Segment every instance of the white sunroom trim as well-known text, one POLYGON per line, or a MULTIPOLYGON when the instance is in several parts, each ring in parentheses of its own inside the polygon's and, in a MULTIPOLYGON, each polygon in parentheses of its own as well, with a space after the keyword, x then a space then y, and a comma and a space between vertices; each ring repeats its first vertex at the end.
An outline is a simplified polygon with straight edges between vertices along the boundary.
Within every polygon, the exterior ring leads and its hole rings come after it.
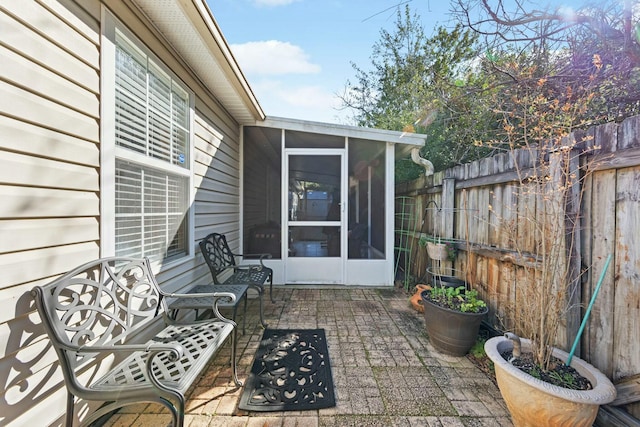
POLYGON ((253 126, 283 129, 328 135, 384 142, 388 142, 396 144, 404 144, 414 146, 423 146, 428 135, 407 132, 403 132, 346 125, 318 122, 304 120, 276 117, 268 117, 263 121, 256 121, 253 126))

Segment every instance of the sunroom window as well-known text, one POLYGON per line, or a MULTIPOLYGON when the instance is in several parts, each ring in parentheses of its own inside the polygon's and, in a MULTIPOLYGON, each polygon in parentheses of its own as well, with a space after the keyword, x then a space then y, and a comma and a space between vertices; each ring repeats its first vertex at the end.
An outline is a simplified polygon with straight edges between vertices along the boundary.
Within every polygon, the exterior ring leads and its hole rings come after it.
POLYGON ((163 66, 155 61, 121 32, 116 29, 115 90, 115 252, 119 256, 147 257, 158 262, 172 260, 188 255, 190 164, 190 130, 191 126, 190 95, 163 66))

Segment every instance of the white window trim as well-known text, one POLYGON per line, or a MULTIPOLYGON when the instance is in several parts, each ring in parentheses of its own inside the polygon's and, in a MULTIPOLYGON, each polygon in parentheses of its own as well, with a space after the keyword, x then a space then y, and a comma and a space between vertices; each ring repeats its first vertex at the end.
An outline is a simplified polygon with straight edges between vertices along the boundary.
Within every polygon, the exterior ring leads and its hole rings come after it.
MULTIPOLYGON (((155 272, 187 262, 192 261, 194 257, 195 216, 194 161, 195 95, 185 83, 168 68, 164 64, 152 51, 148 50, 144 44, 103 6, 101 10, 101 19, 103 23, 101 39, 101 82, 100 86, 101 96, 100 165, 100 257, 115 256, 115 166, 117 153, 124 148, 116 147, 115 136, 116 117, 115 112, 115 97, 116 75, 115 70, 116 46, 115 42, 116 28, 137 44, 137 48, 143 50, 157 65, 162 66, 164 71, 181 84, 182 88, 189 93, 189 165, 188 170, 177 166, 168 167, 164 164, 164 169, 187 177, 189 193, 188 198, 189 207, 188 211, 187 250, 187 255, 162 265, 156 263, 152 266, 155 272)), ((147 158, 142 164, 153 167, 154 159, 147 158)))

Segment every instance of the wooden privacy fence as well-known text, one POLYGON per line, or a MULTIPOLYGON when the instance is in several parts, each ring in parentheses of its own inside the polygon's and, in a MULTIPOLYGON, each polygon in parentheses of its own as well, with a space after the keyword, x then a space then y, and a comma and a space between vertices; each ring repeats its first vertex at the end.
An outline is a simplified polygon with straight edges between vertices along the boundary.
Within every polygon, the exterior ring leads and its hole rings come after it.
MULTIPOLYGON (((526 304, 517 290, 524 279, 524 268, 533 266, 537 261, 527 256, 537 243, 527 216, 539 210, 546 199, 520 189, 517 168, 522 172, 533 160, 522 151, 514 153, 503 153, 471 163, 454 167, 430 176, 396 186, 396 196, 401 203, 396 203, 396 229, 401 231, 408 272, 415 279, 404 283, 418 283, 428 280, 427 270, 436 265, 468 279, 490 306, 489 322, 501 330, 508 330, 513 327, 507 308, 514 304, 526 304), (456 260, 443 262, 430 259, 423 245, 418 244, 421 238, 452 242, 457 251, 456 260)), ((574 194, 568 205, 565 222, 579 221, 579 231, 572 242, 574 254, 568 258, 575 286, 571 295, 575 308, 565 315, 557 345, 568 350, 576 336, 582 318, 609 255, 612 259, 581 339, 579 354, 616 382, 627 381, 640 382, 640 259, 640 115, 618 122, 594 127, 586 132, 576 133, 573 137, 596 149, 584 153, 579 160, 581 165, 589 165, 590 172, 581 183, 584 187, 581 198, 574 194)), ((627 408, 635 417, 640 418, 640 403, 630 403, 627 408)), ((636 400, 640 393, 635 385, 636 400)))

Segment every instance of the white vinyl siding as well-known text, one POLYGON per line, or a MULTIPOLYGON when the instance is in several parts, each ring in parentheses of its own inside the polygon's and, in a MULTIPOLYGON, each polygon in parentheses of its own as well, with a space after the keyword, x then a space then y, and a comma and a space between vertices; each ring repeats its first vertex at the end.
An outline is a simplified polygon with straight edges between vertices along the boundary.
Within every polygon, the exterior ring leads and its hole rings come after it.
POLYGON ((115 204, 115 253, 120 256, 140 257, 144 255, 157 262, 164 262, 189 255, 189 235, 190 141, 191 124, 190 95, 166 70, 120 31, 116 28, 115 89, 115 204))
POLYGON ((0 150, 0 296, 0 370, 6 373, 0 406, 0 426, 60 426, 65 406, 65 387, 57 358, 43 329, 29 292, 35 284, 43 284, 80 264, 100 256, 100 70, 100 16, 88 13, 86 8, 99 6, 99 2, 92 0, 77 2, 65 0, 11 1, 0 1, 0 150))
MULTIPOLYGON (((213 230, 227 233, 237 249, 239 234, 239 128, 236 116, 231 116, 215 96, 215 90, 202 84, 205 79, 185 65, 184 52, 176 51, 131 1, 69 0, 0 0, 0 161, 0 272, 0 368, 6 374, 0 406, 0 426, 60 426, 64 417, 66 391, 61 370, 34 307, 29 291, 36 285, 41 285, 91 259, 115 254, 116 158, 122 168, 134 164, 141 171, 164 177, 166 200, 180 197, 180 203, 188 204, 189 211, 171 216, 165 209, 163 238, 169 254, 175 254, 174 246, 186 244, 190 257, 159 266, 158 281, 168 292, 210 282, 210 274, 201 255, 194 252, 198 240, 213 230), (153 58, 159 78, 171 77, 171 92, 155 82, 156 97, 179 94, 184 103, 175 100, 172 110, 158 109, 157 117, 169 118, 174 146, 154 147, 154 156, 115 143, 115 20, 153 58), (178 219, 189 232, 187 243, 171 244, 178 219), (176 180, 184 180, 186 186, 177 191, 176 180), (184 144, 184 164, 180 151, 184 144)), ((86 377, 99 377, 110 367, 106 363, 85 368, 86 377)), ((78 413, 81 418, 99 406, 99 402, 79 402, 78 413)), ((189 2, 175 1, 177 7, 195 7, 189 2)), ((156 7, 165 12, 170 2, 156 7)), ((154 183, 151 193, 160 191, 154 183)))

